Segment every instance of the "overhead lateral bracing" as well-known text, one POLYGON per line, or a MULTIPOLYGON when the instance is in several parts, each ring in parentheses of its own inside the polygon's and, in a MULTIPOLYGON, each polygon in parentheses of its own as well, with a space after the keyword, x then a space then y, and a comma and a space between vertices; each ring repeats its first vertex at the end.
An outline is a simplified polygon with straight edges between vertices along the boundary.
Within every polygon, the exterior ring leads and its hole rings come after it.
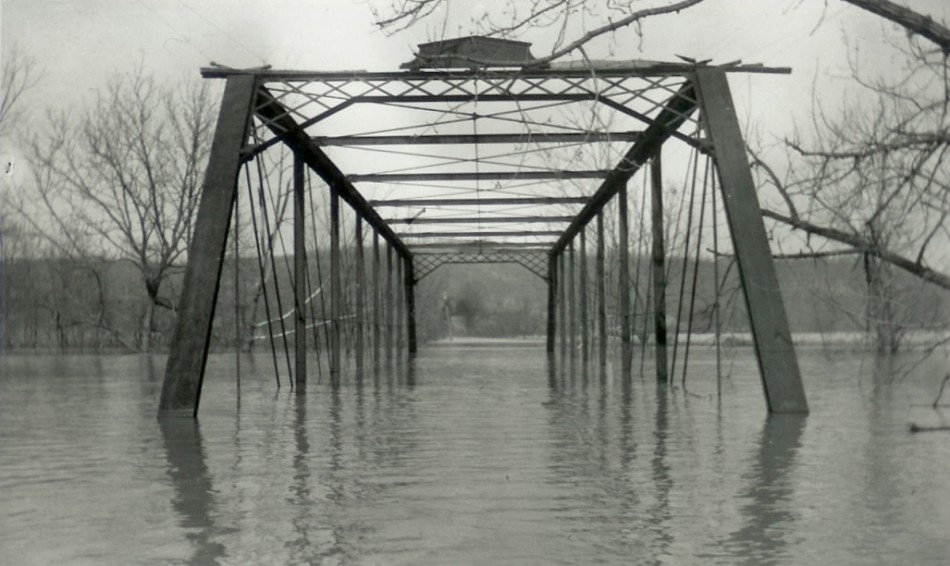
MULTIPOLYGON (((239 132, 233 122, 247 121, 236 157, 233 138, 213 151, 208 176, 216 207, 229 200, 226 177, 211 179, 236 159, 245 166, 285 149, 307 170, 294 177, 293 192, 324 190, 330 200, 331 265, 338 266, 341 237, 337 198, 351 207, 362 254, 364 224, 371 232, 373 281, 402 281, 409 350, 414 351, 414 285, 428 274, 446 263, 519 263, 549 283, 548 349, 553 351, 558 303, 578 249, 584 263, 587 228, 595 221, 601 233, 607 203, 625 201, 628 182, 649 164, 657 164, 661 148, 672 140, 712 157, 717 166, 731 168, 721 188, 731 226, 761 223, 757 202, 741 169, 749 167, 730 145, 742 144, 731 127, 735 114, 725 77, 727 73, 786 73, 788 69, 734 63, 723 66, 630 61, 625 63, 552 65, 545 67, 408 70, 404 72, 323 72, 214 68, 202 69, 204 77, 225 79, 232 99, 219 117, 218 131, 239 132), (247 102, 236 84, 252 91, 247 102), (319 179, 321 186, 310 186, 309 178, 319 179), (729 200, 743 199, 742 207, 729 200)), ((751 304, 766 305, 773 323, 753 324, 758 356, 770 355, 780 362, 762 364, 772 409, 793 412, 807 409, 789 340, 787 323, 775 292, 752 292, 751 304)), ((165 382, 199 390, 204 365, 193 362, 203 354, 188 345, 188 335, 209 329, 207 296, 186 291, 170 363, 176 373, 165 382)), ((736 247, 741 270, 758 286, 776 286, 769 257, 760 244, 736 247)), ((185 274, 206 270, 194 258, 214 263, 217 247, 191 257, 185 274)), ((340 274, 334 272, 329 295, 331 302, 339 300, 340 274)), ((330 331, 337 332, 342 311, 335 303, 330 331)), ((763 235, 756 227, 735 229, 753 239, 763 235)), ((199 212, 199 225, 213 214, 199 212)), ((174 394, 177 404, 188 395, 174 394)), ((270 180, 261 172, 259 185, 270 180)))

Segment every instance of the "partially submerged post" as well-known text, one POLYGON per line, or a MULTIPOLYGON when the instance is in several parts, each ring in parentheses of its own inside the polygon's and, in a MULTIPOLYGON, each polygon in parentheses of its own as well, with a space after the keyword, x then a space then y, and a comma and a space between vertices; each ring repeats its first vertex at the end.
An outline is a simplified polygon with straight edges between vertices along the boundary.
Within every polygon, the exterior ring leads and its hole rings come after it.
POLYGON ((167 414, 185 412, 196 417, 199 405, 201 388, 210 342, 213 319, 236 190, 241 154, 246 138, 257 86, 256 80, 250 76, 237 76, 228 79, 223 96, 191 242, 177 318, 160 399, 160 411, 167 414))
POLYGON ((556 311, 558 280, 557 275, 557 255, 548 255, 547 297, 546 341, 546 352, 551 353, 555 352, 556 316, 556 311))
POLYGON ((770 412, 807 412, 807 406, 789 326, 755 188, 725 73, 715 69, 696 69, 696 80, 724 196, 723 201, 731 233, 761 374, 770 412))
POLYGON ((598 362, 602 377, 606 371, 607 359, 607 342, 608 338, 607 325, 606 290, 605 255, 605 243, 604 214, 602 209, 596 216, 597 241, 596 246, 597 316, 598 350, 598 362))
POLYGON ((662 183, 662 167, 659 150, 651 163, 651 191, 652 259, 654 314, 654 334, 656 375, 657 381, 666 383, 668 379, 666 308, 666 278, 662 183))
POLYGON ((628 380, 631 376, 631 333, 630 310, 629 245, 628 209, 627 202, 627 187, 625 183, 620 186, 617 197, 618 201, 618 230, 619 234, 618 283, 618 316, 620 328, 621 358, 622 375, 628 380))
POLYGON ((404 262, 405 292, 405 298, 407 309, 406 325, 407 339, 407 349, 410 354, 415 354, 417 350, 416 321, 415 290, 416 281, 413 261, 412 257, 405 257, 404 262))
POLYGON ((304 194, 305 190, 304 175, 304 162, 295 153, 293 165, 293 181, 294 199, 293 208, 294 220, 293 231, 294 253, 294 311, 295 332, 294 336, 295 350, 295 369, 296 389, 298 393, 304 392, 306 388, 307 377, 306 342, 306 308, 305 303, 307 274, 306 269, 306 253, 304 215, 304 194))
POLYGON ((357 215, 355 221, 355 236, 356 256, 355 260, 356 278, 356 290, 355 304, 356 308, 355 319, 355 364, 357 375, 361 376, 364 368, 364 349, 365 341, 364 334, 366 319, 365 304, 365 266, 363 236, 363 216, 357 215))
POLYGON ((588 271, 586 234, 587 230, 586 226, 580 232, 580 271, 579 292, 581 347, 581 359, 585 363, 589 360, 589 337, 588 312, 588 271))
POLYGON ((330 368, 331 384, 335 386, 339 384, 341 369, 341 325, 342 303, 342 282, 340 252, 340 224, 339 193, 333 185, 329 186, 330 198, 330 322, 330 368))

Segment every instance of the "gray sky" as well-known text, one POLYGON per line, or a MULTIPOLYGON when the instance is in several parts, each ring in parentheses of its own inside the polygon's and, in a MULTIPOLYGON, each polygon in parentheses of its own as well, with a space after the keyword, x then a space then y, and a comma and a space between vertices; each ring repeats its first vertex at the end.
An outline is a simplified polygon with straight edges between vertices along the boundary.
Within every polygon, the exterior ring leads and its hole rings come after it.
MULTIPOLYGON (((15 45, 35 59, 44 79, 29 95, 27 124, 40 124, 47 106, 75 107, 111 74, 142 66, 169 81, 198 76, 198 69, 213 61, 237 67, 269 63, 276 68, 392 70, 411 58, 413 46, 441 32, 441 21, 447 21, 447 36, 464 34, 473 16, 498 10, 504 0, 454 0, 436 22, 389 38, 373 28, 369 2, 350 0, 2 0, 0 39, 3 54, 15 45)), ((884 45, 882 32, 898 35, 895 26, 838 0, 710 0, 681 14, 652 19, 644 23, 642 43, 631 29, 591 46, 588 53, 593 58, 675 60, 675 53, 722 62, 736 59, 795 68, 792 76, 735 76, 731 82, 742 117, 759 125, 762 130, 781 136, 790 129, 793 117, 805 119, 811 106, 811 87, 816 77, 826 104, 841 99, 835 75, 845 76, 848 49, 859 49, 862 57, 886 73, 893 63, 891 50, 884 45)), ((950 8, 944 0, 907 0, 908 5, 937 18, 950 19, 950 8)), ((534 42, 534 55, 543 55, 553 40, 550 30, 531 31, 522 39, 534 42)), ((15 152, 15 139, 2 148, 4 158, 15 152)))

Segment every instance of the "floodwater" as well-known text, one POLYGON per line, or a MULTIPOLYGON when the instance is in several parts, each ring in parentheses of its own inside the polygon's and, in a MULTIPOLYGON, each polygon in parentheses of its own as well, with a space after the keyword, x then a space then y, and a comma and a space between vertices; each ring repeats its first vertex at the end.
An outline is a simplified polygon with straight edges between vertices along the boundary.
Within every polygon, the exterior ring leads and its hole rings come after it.
POLYGON ((637 372, 629 386, 610 371, 603 383, 596 372, 551 367, 540 348, 443 347, 424 349, 410 365, 358 380, 351 374, 336 391, 313 379, 305 398, 275 387, 267 355, 242 358, 241 396, 237 396, 233 354, 211 357, 199 419, 157 420, 156 411, 164 358, 140 356, 4 356, 0 366, 0 564, 54 564, 946 564, 950 559, 950 432, 909 433, 909 424, 950 425, 950 408, 939 414, 928 407, 949 364, 943 355, 913 368, 850 353, 799 352, 812 412, 808 417, 768 417, 751 350, 737 348, 717 398, 714 357, 707 351, 691 352, 688 389, 661 390, 637 372))

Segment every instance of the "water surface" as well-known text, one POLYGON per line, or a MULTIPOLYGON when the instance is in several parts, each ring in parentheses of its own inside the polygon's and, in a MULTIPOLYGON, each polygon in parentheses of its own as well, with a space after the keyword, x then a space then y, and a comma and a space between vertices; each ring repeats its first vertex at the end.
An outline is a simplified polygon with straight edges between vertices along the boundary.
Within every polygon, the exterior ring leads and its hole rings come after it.
POLYGON ((275 387, 268 355, 244 356, 239 397, 232 354, 211 357, 199 420, 158 421, 155 413, 165 359, 145 356, 4 356, 0 362, 0 562, 7 564, 726 564, 944 564, 950 555, 950 432, 909 434, 908 424, 950 424, 950 409, 941 414, 927 408, 949 363, 940 356, 908 372, 906 365, 852 354, 799 351, 812 413, 807 417, 768 417, 751 350, 738 349, 717 397, 714 357, 706 351, 692 352, 686 390, 658 389, 651 378, 636 374, 631 382, 566 363, 553 367, 538 348, 442 347, 425 349, 412 362, 359 379, 350 374, 336 391, 313 378, 305 398, 275 387))

